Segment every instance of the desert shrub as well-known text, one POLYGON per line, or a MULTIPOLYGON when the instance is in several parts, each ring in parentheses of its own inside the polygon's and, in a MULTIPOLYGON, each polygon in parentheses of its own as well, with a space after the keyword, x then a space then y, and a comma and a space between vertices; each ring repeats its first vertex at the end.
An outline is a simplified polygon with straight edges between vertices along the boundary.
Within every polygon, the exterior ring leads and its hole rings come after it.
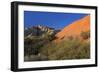
POLYGON ((78 53, 76 57, 81 59, 84 58, 89 58, 90 56, 90 43, 88 42, 83 42, 77 51, 78 51, 78 53))
POLYGON ((24 39, 24 46, 25 44, 24 49, 24 55, 30 55, 34 54, 34 55, 38 54, 39 50, 39 48, 43 45, 41 41, 42 41, 42 40, 36 37, 28 37, 24 39), (37 43, 36 44, 36 42, 37 42, 37 43))
POLYGON ((69 40, 73 40, 75 38, 73 36, 69 36, 67 37, 69 40))
POLYGON ((90 31, 83 31, 85 32, 81 32, 80 36, 84 39, 88 39, 90 36, 90 31))
POLYGON ((54 34, 44 33, 46 34, 42 34, 44 35, 43 38, 45 40, 51 41, 55 39, 56 38, 54 34))
MULTIPOLYGON (((78 38, 73 38, 73 36, 70 36, 66 39, 65 39, 58 43, 56 43, 52 41, 55 37, 54 35, 46 34, 45 33, 43 37, 40 36, 38 37, 33 36, 25 38, 24 45, 25 43, 24 49, 25 55, 34 55, 41 54, 39 55, 43 56, 49 60, 58 60, 73 59, 85 59, 90 58, 90 42, 88 41, 89 42, 85 41, 82 41, 78 38)), ((90 37, 90 33, 89 31, 87 32, 83 32, 79 35, 84 39, 88 39, 90 37)))
POLYGON ((25 38, 24 40, 24 44, 31 44, 32 42, 33 41, 29 38, 25 38))
POLYGON ((72 59, 80 59, 89 58, 90 56, 90 43, 88 42, 89 43, 83 42, 82 42, 78 39, 75 39, 71 40, 66 40, 59 43, 58 44, 54 43, 50 43, 42 47, 41 52, 40 53, 48 57, 49 60, 57 60, 72 59))
POLYGON ((25 51, 24 55, 37 55, 40 51, 41 47, 49 42, 48 36, 47 38, 45 37, 40 37, 36 36, 38 37, 32 36, 30 37, 25 37, 24 42, 24 46, 25 44, 24 49, 24 53, 25 51))

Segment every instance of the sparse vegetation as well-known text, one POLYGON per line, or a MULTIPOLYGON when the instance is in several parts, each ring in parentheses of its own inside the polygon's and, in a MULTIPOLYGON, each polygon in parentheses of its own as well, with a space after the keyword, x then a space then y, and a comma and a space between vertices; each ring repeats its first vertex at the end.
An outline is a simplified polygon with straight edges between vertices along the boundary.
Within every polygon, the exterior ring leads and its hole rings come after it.
MULTIPOLYGON (((45 32, 41 34, 42 35, 37 36, 33 34, 34 35, 25 36, 24 41, 24 55, 27 60, 28 57, 28 60, 36 61, 49 60, 59 60, 74 59, 85 59, 90 58, 90 42, 88 41, 83 41, 79 39, 81 38, 73 36, 68 36, 67 38, 64 36, 59 43, 55 43, 53 40, 58 37, 55 37, 55 34, 52 33, 52 34, 47 33, 49 32, 45 32)), ((87 32, 81 32, 80 37, 82 37, 83 40, 86 40, 90 38, 90 31, 85 31, 87 32)))
POLYGON ((69 40, 69 39, 66 41, 62 41, 62 42, 58 44, 54 43, 49 43, 49 44, 44 46, 43 48, 42 46, 41 53, 42 54, 46 55, 49 59, 50 60, 57 60, 72 59, 80 59, 89 58, 90 56, 90 46, 88 41, 88 43, 84 42, 82 42, 78 39, 69 40))

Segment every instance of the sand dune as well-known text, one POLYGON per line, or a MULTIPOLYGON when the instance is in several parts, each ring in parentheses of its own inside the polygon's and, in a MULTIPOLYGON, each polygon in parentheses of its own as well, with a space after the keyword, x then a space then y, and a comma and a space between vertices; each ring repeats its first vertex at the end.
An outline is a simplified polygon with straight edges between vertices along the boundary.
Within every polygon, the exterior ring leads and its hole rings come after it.
POLYGON ((76 21, 71 24, 70 24, 63 29, 55 35, 57 38, 55 41, 59 41, 69 36, 79 36, 79 34, 83 31, 89 31, 90 29, 90 15, 88 15, 84 17, 79 20, 76 21))

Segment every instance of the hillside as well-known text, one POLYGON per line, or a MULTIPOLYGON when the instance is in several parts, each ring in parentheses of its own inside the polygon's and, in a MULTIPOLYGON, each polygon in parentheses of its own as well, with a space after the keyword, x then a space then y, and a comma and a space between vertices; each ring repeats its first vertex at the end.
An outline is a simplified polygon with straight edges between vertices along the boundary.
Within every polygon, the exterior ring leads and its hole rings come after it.
POLYGON ((55 41, 59 41, 66 38, 70 36, 79 36, 81 32, 88 31, 90 30, 90 15, 88 15, 84 17, 79 20, 76 21, 71 24, 70 24, 63 29, 55 35, 57 38, 55 41))

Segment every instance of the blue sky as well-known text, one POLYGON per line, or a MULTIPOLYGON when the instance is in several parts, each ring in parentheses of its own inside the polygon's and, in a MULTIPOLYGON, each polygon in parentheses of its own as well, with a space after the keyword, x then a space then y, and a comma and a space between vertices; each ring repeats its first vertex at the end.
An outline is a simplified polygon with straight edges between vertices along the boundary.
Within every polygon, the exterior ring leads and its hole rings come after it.
POLYGON ((54 12, 43 12, 29 11, 24 11, 24 26, 27 27, 35 26, 40 25, 46 26, 57 29, 61 29, 75 21, 80 19, 89 14, 75 13, 60 13, 56 12, 58 13, 54 12))

